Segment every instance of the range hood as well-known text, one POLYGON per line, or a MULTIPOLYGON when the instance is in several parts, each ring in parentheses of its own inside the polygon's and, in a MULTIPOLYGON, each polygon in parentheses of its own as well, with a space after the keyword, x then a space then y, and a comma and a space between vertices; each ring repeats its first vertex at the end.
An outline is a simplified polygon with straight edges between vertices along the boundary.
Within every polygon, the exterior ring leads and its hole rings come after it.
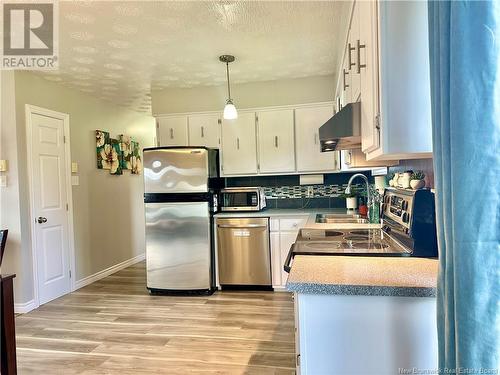
POLYGON ((319 129, 319 135, 321 146, 321 152, 326 152, 340 150, 345 150, 359 148, 361 147, 361 114, 360 110, 361 105, 360 101, 355 103, 350 103, 346 105, 323 125, 319 129))

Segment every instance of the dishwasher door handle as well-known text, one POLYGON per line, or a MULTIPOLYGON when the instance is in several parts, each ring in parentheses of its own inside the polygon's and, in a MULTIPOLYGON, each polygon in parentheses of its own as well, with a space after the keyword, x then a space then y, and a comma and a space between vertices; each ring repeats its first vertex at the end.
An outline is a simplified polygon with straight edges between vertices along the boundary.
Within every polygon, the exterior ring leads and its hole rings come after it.
POLYGON ((292 244, 289 251, 287 256, 285 260, 283 268, 285 272, 290 273, 291 269, 291 265, 290 265, 292 258, 293 255, 293 251, 295 244, 292 244))
POLYGON ((258 224, 251 224, 236 226, 238 225, 232 225, 218 224, 219 229, 220 228, 237 229, 256 228, 268 228, 268 225, 258 224))

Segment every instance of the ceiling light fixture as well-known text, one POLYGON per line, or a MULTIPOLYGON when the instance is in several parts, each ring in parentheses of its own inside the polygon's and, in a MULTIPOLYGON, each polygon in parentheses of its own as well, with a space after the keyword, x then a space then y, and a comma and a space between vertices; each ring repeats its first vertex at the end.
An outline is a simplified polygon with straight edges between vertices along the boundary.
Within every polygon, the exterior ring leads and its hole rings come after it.
POLYGON ((231 55, 223 55, 219 57, 220 61, 226 64, 227 81, 228 91, 228 98, 225 105, 223 113, 223 119, 236 119, 238 116, 236 108, 233 103, 231 96, 230 90, 229 67, 229 63, 233 62, 235 61, 235 57, 231 55))

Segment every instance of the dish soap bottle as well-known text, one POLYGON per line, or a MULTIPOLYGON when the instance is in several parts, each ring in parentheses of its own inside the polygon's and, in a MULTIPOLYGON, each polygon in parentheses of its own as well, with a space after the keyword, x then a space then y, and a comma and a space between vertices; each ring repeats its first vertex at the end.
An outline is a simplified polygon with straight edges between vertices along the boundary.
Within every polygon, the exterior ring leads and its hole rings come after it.
POLYGON ((369 205, 368 203, 369 211, 369 216, 368 218, 370 223, 375 224, 381 223, 380 222, 380 210, 381 204, 383 197, 372 186, 370 186, 370 190, 371 195, 369 205))

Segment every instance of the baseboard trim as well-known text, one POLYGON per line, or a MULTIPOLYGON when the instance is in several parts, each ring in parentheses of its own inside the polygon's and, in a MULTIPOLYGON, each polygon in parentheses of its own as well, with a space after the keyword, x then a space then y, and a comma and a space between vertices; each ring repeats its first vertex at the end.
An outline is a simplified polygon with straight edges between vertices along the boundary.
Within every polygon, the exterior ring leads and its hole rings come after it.
POLYGON ((132 265, 142 261, 145 259, 145 252, 135 257, 122 262, 105 269, 94 274, 86 277, 75 282, 75 291, 83 287, 93 283, 108 276, 117 272, 132 265))
POLYGON ((24 303, 15 303, 14 306, 14 312, 17 314, 24 314, 29 312, 37 308, 36 304, 34 299, 24 303))

